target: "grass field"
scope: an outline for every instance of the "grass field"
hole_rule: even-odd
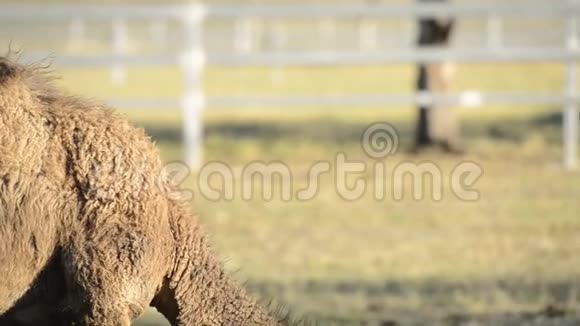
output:
[[[477,202],[465,202],[451,195],[446,185],[442,201],[404,199],[375,201],[369,194],[354,202],[344,201],[337,195],[332,177],[322,177],[319,194],[311,201],[241,200],[213,202],[196,195],[193,203],[211,238],[232,271],[262,298],[274,298],[297,314],[332,323],[389,325],[389,321],[405,324],[462,324],[471,319],[487,324],[517,324],[534,321],[541,325],[552,323],[573,325],[580,310],[580,174],[561,169],[560,118],[559,107],[493,107],[460,111],[466,154],[451,156],[435,152],[416,155],[407,152],[412,139],[414,112],[413,108],[360,108],[335,111],[324,108],[286,110],[259,108],[244,111],[211,109],[205,114],[206,130],[205,155],[208,160],[219,160],[238,168],[254,160],[281,160],[291,167],[296,188],[305,184],[308,166],[319,160],[333,161],[336,153],[343,152],[350,158],[372,163],[363,153],[359,141],[365,126],[377,121],[387,121],[398,128],[402,142],[399,152],[385,161],[388,167],[407,161],[433,161],[448,176],[453,167],[463,161],[474,161],[483,168],[484,173],[475,186],[481,197]],[[295,94],[408,92],[413,85],[413,68],[406,66],[370,66],[361,68],[286,69],[282,81],[271,83],[271,71],[264,68],[232,69],[210,69],[205,76],[207,92],[213,95],[240,94]],[[181,93],[179,73],[169,70],[131,70],[128,86],[118,88],[109,85],[107,70],[59,71],[64,76],[59,83],[73,92],[96,97],[129,96],[173,96]],[[554,65],[461,66],[457,89],[558,91],[563,89],[563,69]],[[126,111],[130,118],[147,130],[157,143],[165,160],[179,159],[181,154],[181,117],[178,111]],[[149,313],[138,325],[159,325],[157,316]],[[184,186],[196,189],[193,175]],[[375,177],[367,172],[363,177],[370,180]]]

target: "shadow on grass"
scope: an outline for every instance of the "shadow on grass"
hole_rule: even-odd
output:
[[[306,140],[315,142],[340,144],[360,141],[362,133],[371,123],[352,123],[341,121],[319,119],[315,120],[284,122],[258,122],[254,121],[242,122],[212,122],[204,125],[204,137],[215,137],[225,139],[289,140]],[[467,141],[478,139],[487,139],[520,142],[526,139],[531,133],[539,134],[549,143],[559,143],[561,139],[561,127],[562,113],[555,112],[531,116],[529,118],[479,121],[475,119],[471,119],[461,122],[462,132],[462,137]],[[157,141],[181,143],[182,139],[182,126],[147,124],[141,126]],[[414,136],[414,122],[398,122],[393,124],[397,128],[402,144],[411,144]]]
[[[204,137],[216,137],[228,139],[280,139],[284,140],[301,139],[306,139],[323,142],[342,142],[359,141],[362,133],[369,124],[348,124],[339,122],[327,121],[309,121],[305,122],[278,123],[246,122],[210,123],[204,127]],[[147,125],[142,125],[150,136],[155,139],[161,141],[181,142],[183,130],[181,126],[160,126],[149,124]],[[402,133],[406,135],[409,131],[407,126],[403,126]]]
[[[466,283],[442,281],[408,282],[385,281],[381,282],[370,282],[349,280],[335,282],[309,281],[286,284],[262,282],[247,282],[249,289],[261,297],[270,298],[291,298],[287,304],[300,310],[309,312],[306,318],[324,325],[520,325],[580,325],[580,317],[577,313],[576,293],[580,290],[580,283],[568,281],[545,283],[535,283],[519,281],[475,282]],[[471,302],[498,308],[490,312],[482,313],[472,313]],[[525,306],[536,307],[535,310],[518,310]],[[506,297],[514,306],[505,305]],[[359,309],[355,314],[345,312]]]
[[[294,310],[307,312],[301,317],[307,321],[306,325],[443,325],[455,326],[466,325],[492,325],[496,326],[529,325],[555,326],[580,325],[580,317],[576,295],[580,289],[580,283],[572,281],[534,283],[521,281],[474,282],[468,283],[441,281],[411,282],[398,282],[394,281],[374,282],[348,280],[335,282],[317,281],[309,281],[289,283],[280,283],[253,281],[246,283],[250,291],[263,298],[275,298]],[[163,326],[168,325],[161,315],[151,310],[133,326]],[[486,311],[474,313],[469,305],[470,300],[493,308]],[[513,306],[506,304],[506,297],[510,300]],[[286,301],[278,298],[292,298]],[[525,309],[520,307],[535,307]]]

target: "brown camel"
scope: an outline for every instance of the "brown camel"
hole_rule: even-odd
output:
[[[162,164],[156,149],[142,129],[135,128],[124,118],[100,104],[62,94],[53,87],[45,68],[19,64],[8,58],[0,57],[0,325],[52,325],[127,326],[151,305],[157,308],[174,326],[213,325],[282,325],[285,321],[277,319],[245,292],[244,288],[226,274],[221,264],[209,247],[200,225],[182,202],[170,199],[167,195],[168,186],[163,184]]]

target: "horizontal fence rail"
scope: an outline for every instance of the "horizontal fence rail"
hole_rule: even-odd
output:
[[[209,17],[224,18],[258,17],[269,18],[303,18],[307,19],[330,18],[382,17],[391,18],[411,18],[440,16],[461,17],[485,17],[489,15],[519,17],[541,17],[552,16],[557,17],[580,14],[580,3],[576,1],[559,1],[526,1],[519,4],[515,3],[487,3],[467,4],[451,3],[443,4],[417,3],[405,5],[376,4],[370,5],[328,5],[318,4],[272,5],[263,4],[255,5],[214,5],[206,6],[201,4],[157,6],[145,5],[116,5],[112,6],[94,5],[42,5],[2,4],[0,14],[0,19],[7,21],[59,21],[72,18],[85,18],[93,20],[108,20],[121,17],[133,19],[168,18],[181,19],[190,15],[205,15]]]
[[[580,12],[580,3],[573,1],[545,1],[539,2],[528,1],[518,4],[510,3],[486,3],[470,4],[448,3],[444,4],[428,3],[417,3],[405,5],[381,4],[355,4],[351,5],[319,4],[276,5],[210,6],[207,11],[210,16],[235,18],[241,17],[292,18],[325,18],[330,17],[345,18],[370,17],[412,18],[445,16],[460,17],[484,17],[491,14],[503,16],[559,16],[572,14]]]
[[[405,51],[389,53],[352,53],[318,52],[296,53],[260,53],[245,55],[225,54],[210,56],[207,59],[202,51],[195,54],[210,65],[229,66],[292,66],[351,65],[369,65],[425,62],[424,63],[445,61],[466,62],[494,62],[498,63],[509,62],[545,62],[580,61],[580,49],[563,49],[508,49],[495,51],[491,50],[484,50],[480,51],[469,49],[444,50],[436,49],[419,49],[415,51]],[[178,55],[115,55],[79,56],[38,54],[24,56],[25,61],[31,62],[46,61],[61,66],[109,66],[113,64],[122,64],[128,66],[173,66],[181,64],[187,59]]]
[[[520,49],[486,50],[458,49],[448,50],[423,48],[412,51],[397,51],[381,53],[352,53],[344,52],[340,53],[326,52],[292,53],[271,53],[233,56],[229,55],[216,55],[209,58],[208,63],[219,65],[271,65],[275,66],[294,65],[348,65],[385,64],[452,61],[463,62],[491,62],[540,61],[557,61],[580,60],[580,49]]]
[[[505,104],[516,105],[557,105],[580,104],[580,97],[567,97],[563,95],[545,94],[511,93],[483,93],[476,91],[469,91],[451,95],[436,95],[427,93],[376,95],[369,94],[359,95],[311,95],[275,96],[262,95],[258,96],[215,96],[207,98],[207,106],[216,109],[265,108],[275,109],[305,107],[315,107],[328,108],[362,106],[370,107],[375,106],[431,105],[435,104],[458,105],[467,108],[477,108],[486,104],[491,105]],[[178,99],[170,98],[130,99],[114,98],[104,100],[110,105],[127,109],[178,109],[182,104]]]
[[[3,21],[14,21],[21,22],[25,21],[36,22],[42,21],[47,22],[59,22],[71,19],[77,19],[81,18],[98,21],[109,21],[116,18],[139,19],[166,18],[181,20],[196,19],[207,14],[206,6],[200,4],[182,5],[157,6],[137,5],[85,5],[69,4],[63,5],[3,4],[0,7],[0,19]]]
[[[529,94],[507,93],[487,94],[473,91],[452,95],[436,95],[425,93],[402,95],[391,94],[387,95],[333,95],[291,96],[286,97],[276,96],[259,96],[251,97],[245,96],[235,97],[231,96],[225,97],[208,97],[208,104],[213,107],[270,107],[274,108],[295,107],[341,107],[364,106],[429,105],[437,104],[452,105],[458,105],[468,108],[476,108],[486,104],[493,105],[500,104],[523,105],[555,105],[580,104],[580,98],[548,94]]]
[[[269,107],[275,108],[296,107],[330,107],[447,104],[475,107],[491,104],[559,105],[564,107],[563,137],[565,165],[571,168],[577,166],[578,120],[577,106],[580,102],[577,89],[576,65],[580,60],[580,41],[578,31],[578,19],[580,15],[580,1],[527,1],[519,3],[416,3],[405,5],[366,4],[340,5],[305,4],[273,5],[210,5],[198,4],[161,6],[135,5],[0,5],[0,21],[40,23],[70,22],[76,39],[83,36],[83,21],[112,22],[112,53],[95,55],[53,55],[45,53],[26,53],[22,60],[30,62],[52,62],[59,66],[99,66],[112,67],[113,82],[118,83],[125,81],[127,67],[160,66],[179,66],[184,74],[185,94],[180,98],[154,99],[109,99],[109,103],[118,107],[147,109],[180,107],[184,114],[184,132],[185,158],[193,167],[201,165],[202,124],[201,114],[206,106],[224,108]],[[337,95],[249,96],[205,97],[201,79],[202,71],[207,65],[222,66],[274,66],[369,65],[373,64],[426,63],[443,61],[470,62],[556,62],[566,66],[566,86],[561,94],[511,93],[486,94],[475,91],[445,96],[420,93],[414,94]],[[474,48],[434,48],[394,49],[366,52],[346,50],[328,51],[312,50],[293,52],[277,47],[275,51],[261,52],[253,51],[249,39],[235,39],[237,51],[208,54],[203,41],[204,23],[212,19],[228,19],[237,22],[235,36],[241,38],[247,37],[249,26],[248,19],[286,20],[294,19],[327,22],[331,19],[370,19],[385,18],[414,20],[426,17],[487,18],[488,42]],[[127,54],[128,20],[148,20],[158,22],[170,20],[178,22],[184,35],[183,49],[176,54]],[[502,19],[544,17],[561,19],[567,23],[562,36],[564,46],[547,48],[533,47],[504,48],[502,38]],[[360,26],[375,38],[376,30],[371,26]],[[163,24],[156,24],[157,40],[163,33]],[[361,39],[361,43],[372,49],[372,41]],[[325,31],[332,31],[332,26],[326,24]]]

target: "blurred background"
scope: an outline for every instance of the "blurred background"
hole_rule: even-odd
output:
[[[51,61],[59,86],[68,92],[109,102],[148,132],[159,148],[164,161],[185,161],[193,168],[182,186],[194,190],[193,204],[227,267],[257,295],[281,303],[295,314],[328,324],[353,325],[580,325],[580,173],[576,170],[578,130],[576,63],[579,59],[580,4],[572,1],[488,0],[410,1],[397,0],[257,1],[234,0],[188,3],[161,1],[1,1],[0,6],[0,43],[21,52],[21,61]],[[291,169],[295,190],[307,184],[309,168],[318,161],[334,162],[337,152],[372,166],[377,161],[362,150],[360,140],[367,125],[385,121],[397,129],[400,143],[397,154],[382,158],[388,170],[402,162],[434,162],[447,178],[456,165],[466,161],[474,162],[484,170],[474,187],[480,195],[477,201],[464,201],[452,195],[446,180],[442,200],[433,200],[428,194],[418,201],[410,195],[395,201],[388,185],[386,199],[378,200],[369,192],[355,201],[344,201],[337,193],[332,173],[321,177],[318,195],[308,201],[260,198],[211,201],[195,194],[197,173],[205,162],[218,160],[238,171],[252,161],[282,161]],[[137,325],[166,325],[153,310],[138,321]],[[369,170],[358,175],[371,183],[378,177]]]

